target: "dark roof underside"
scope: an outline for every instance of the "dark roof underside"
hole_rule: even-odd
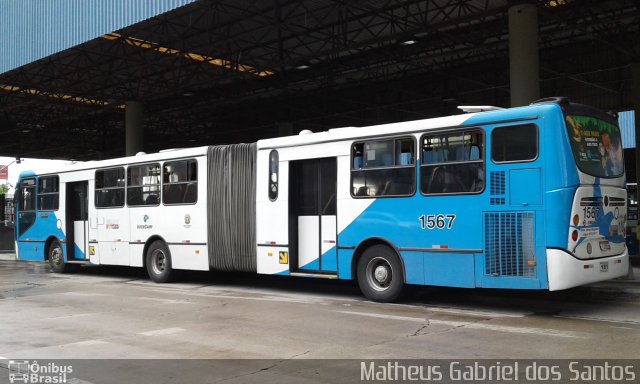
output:
[[[509,86],[507,1],[450,0],[349,2],[324,0],[202,1],[201,0],[0,75],[0,154],[9,156],[88,159],[105,158],[124,155],[124,102],[139,99],[145,106],[145,150],[234,142],[246,142],[304,129],[319,130],[343,126],[358,126],[454,114],[459,104],[509,106]],[[608,110],[622,110],[630,106],[631,63],[640,61],[640,6],[638,1],[566,1],[565,6],[549,7],[539,3],[541,96],[561,95]]]

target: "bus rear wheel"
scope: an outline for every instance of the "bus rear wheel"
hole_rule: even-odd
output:
[[[357,268],[357,277],[359,286],[364,295],[370,300],[378,302],[392,302],[398,299],[402,293],[404,286],[404,282],[402,266],[398,255],[386,245],[375,245],[365,250],[358,263]]]
[[[49,246],[48,253],[47,251],[49,265],[52,270],[57,273],[62,273],[66,272],[66,264],[64,260],[64,256],[60,242],[54,239]]]
[[[146,256],[146,266],[148,274],[151,280],[157,283],[165,283],[170,282],[174,274],[172,267],[170,251],[164,241],[160,240],[156,240],[148,248]]]

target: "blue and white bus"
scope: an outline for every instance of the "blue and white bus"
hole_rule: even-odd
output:
[[[562,98],[544,99],[525,107],[483,111],[438,118],[366,127],[351,127],[263,140],[254,143],[172,150],[109,160],[80,163],[49,173],[25,172],[20,176],[16,199],[17,212],[16,239],[19,260],[48,261],[54,271],[63,272],[87,263],[145,267],[154,282],[169,282],[178,270],[248,271],[265,274],[356,280],[367,299],[393,302],[407,284],[436,286],[558,290],[626,275],[629,257],[624,243],[627,208],[620,130],[613,116]]]

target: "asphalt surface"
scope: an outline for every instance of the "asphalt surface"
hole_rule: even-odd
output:
[[[637,359],[640,351],[640,285],[637,281],[617,280],[559,292],[546,292],[437,288],[414,289],[398,304],[381,304],[365,301],[353,282],[262,276],[250,274],[184,273],[177,283],[160,285],[151,282],[141,268],[85,267],[77,274],[52,274],[44,263],[0,261],[0,359],[117,359],[106,365],[92,365],[94,379],[110,377],[105,367],[122,368],[137,359],[234,359],[216,367],[215,381],[245,382],[276,379],[281,382],[332,381],[358,365],[344,366],[337,360],[329,371],[331,379],[308,376],[298,365],[287,370],[287,362],[315,359]],[[163,372],[170,364],[154,367],[152,361],[136,382],[150,372]],[[195,361],[191,374],[203,374]],[[167,382],[176,382],[174,377],[163,375]],[[205,364],[220,364],[220,361],[204,360]]]

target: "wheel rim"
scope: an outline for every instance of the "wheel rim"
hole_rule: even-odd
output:
[[[58,246],[56,246],[51,250],[50,255],[50,259],[52,263],[53,264],[57,266],[62,264],[63,262],[62,249]]]
[[[163,251],[157,249],[152,252],[151,259],[152,269],[154,273],[158,275],[163,273],[165,270],[167,266],[166,265],[166,257]]]
[[[366,270],[367,280],[370,287],[379,292],[386,291],[391,285],[393,277],[393,271],[391,266],[387,260],[381,257],[374,257],[367,265]]]

